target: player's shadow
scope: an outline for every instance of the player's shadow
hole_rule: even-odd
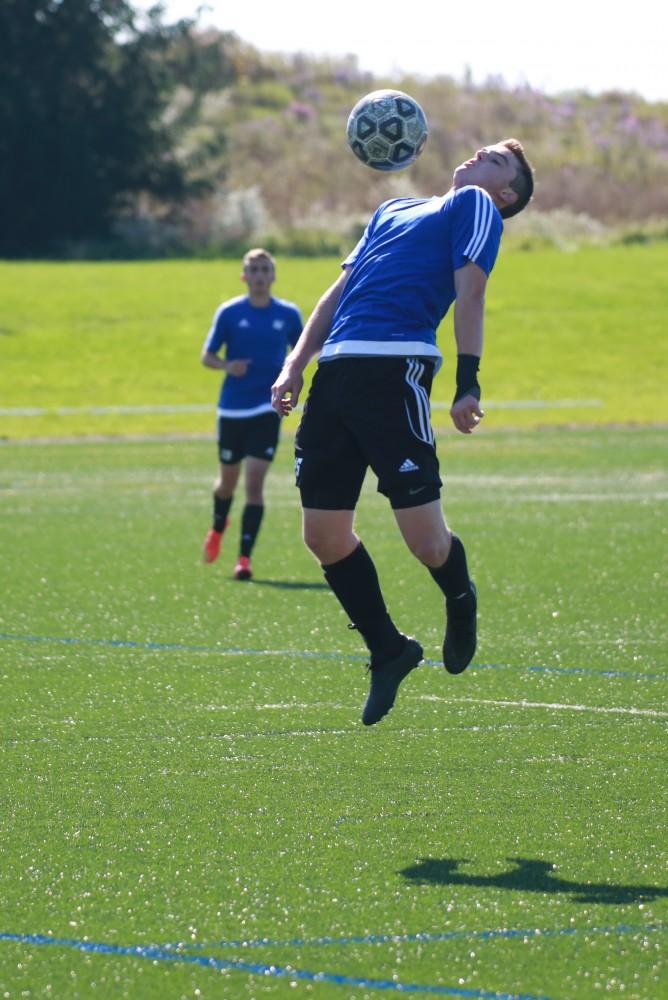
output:
[[[505,859],[515,865],[510,870],[493,875],[468,874],[459,870],[460,865],[470,863],[465,859],[424,859],[401,870],[400,874],[414,884],[428,884],[448,886],[461,885],[485,888],[489,887],[527,892],[570,894],[575,902],[610,904],[630,904],[668,896],[668,887],[645,885],[626,885],[580,882],[562,878],[554,874],[554,866],[551,862],[521,858],[511,858]]]
[[[265,579],[254,577],[252,583],[257,586],[257,585],[281,589],[306,590],[329,590],[328,583],[322,582],[290,581]]]

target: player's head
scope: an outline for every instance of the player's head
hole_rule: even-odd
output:
[[[251,292],[268,290],[275,278],[275,261],[272,255],[266,250],[262,248],[255,248],[250,250],[244,255],[243,262],[242,280],[247,283]]]
[[[494,201],[503,218],[509,218],[519,213],[528,203],[532,197],[534,184],[532,167],[526,157],[521,143],[517,139],[509,138],[495,144],[483,147],[474,156],[456,168],[453,177],[453,187],[459,188],[469,184],[479,186],[488,192]]]

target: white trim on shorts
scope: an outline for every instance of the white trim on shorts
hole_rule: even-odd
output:
[[[415,400],[418,429],[414,426],[407,400],[404,401],[408,422],[412,432],[418,439],[432,446],[436,445],[431,422],[429,397],[424,387],[419,383],[425,371],[425,364],[416,358],[406,358],[408,368],[405,379],[406,383],[413,391]]]

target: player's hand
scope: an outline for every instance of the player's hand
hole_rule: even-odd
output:
[[[450,410],[450,415],[456,429],[462,433],[471,434],[485,414],[480,407],[479,402],[473,395],[467,395],[454,402]]]
[[[285,366],[271,388],[271,399],[272,407],[282,416],[287,416],[297,404],[303,385],[303,378],[301,374],[291,374],[290,367]]]
[[[252,359],[234,359],[226,362],[226,366],[225,369],[226,373],[237,377],[245,375],[247,371]]]

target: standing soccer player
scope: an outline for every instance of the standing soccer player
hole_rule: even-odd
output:
[[[250,557],[258,535],[264,512],[264,481],[278,445],[280,417],[271,404],[271,386],[280,371],[289,347],[296,344],[302,329],[301,315],[297,305],[271,296],[271,287],[275,279],[275,261],[271,254],[261,248],[249,250],[244,257],[241,278],[247,285],[248,293],[222,303],[217,310],[202,350],[201,361],[204,366],[225,373],[218,405],[218,447],[220,468],[213,495],[213,522],[204,542],[204,562],[211,563],[217,559],[242,465],[245,459],[245,505],[242,513],[239,553],[233,574],[237,580],[249,580],[252,575]],[[224,357],[219,356],[224,347]]]
[[[484,147],[454,171],[451,189],[443,196],[426,199],[396,199],[383,203],[373,215],[360,242],[344,262],[342,274],[321,297],[273,387],[272,400],[277,412],[287,415],[296,404],[303,387],[303,369],[316,354],[321,354],[296,439],[297,484],[301,493],[305,542],[320,562],[329,585],[370,651],[370,691],[361,717],[365,725],[375,724],[392,708],[400,682],[422,661],[421,643],[400,632],[387,611],[373,561],[354,530],[354,512],[368,466],[378,476],[378,490],[388,498],[401,533],[411,552],[427,569],[445,597],[446,624],[443,648],[444,667],[454,675],[466,669],[476,649],[477,594],[469,575],[464,545],[445,523],[440,500],[441,482],[428,401],[433,377],[443,360],[436,343],[436,328],[453,302],[457,356],[456,389],[450,415],[456,429],[471,434],[482,417],[478,372],[483,346],[484,297],[487,280],[496,260],[504,219],[520,212],[533,195],[533,174],[520,143],[513,138]]]

